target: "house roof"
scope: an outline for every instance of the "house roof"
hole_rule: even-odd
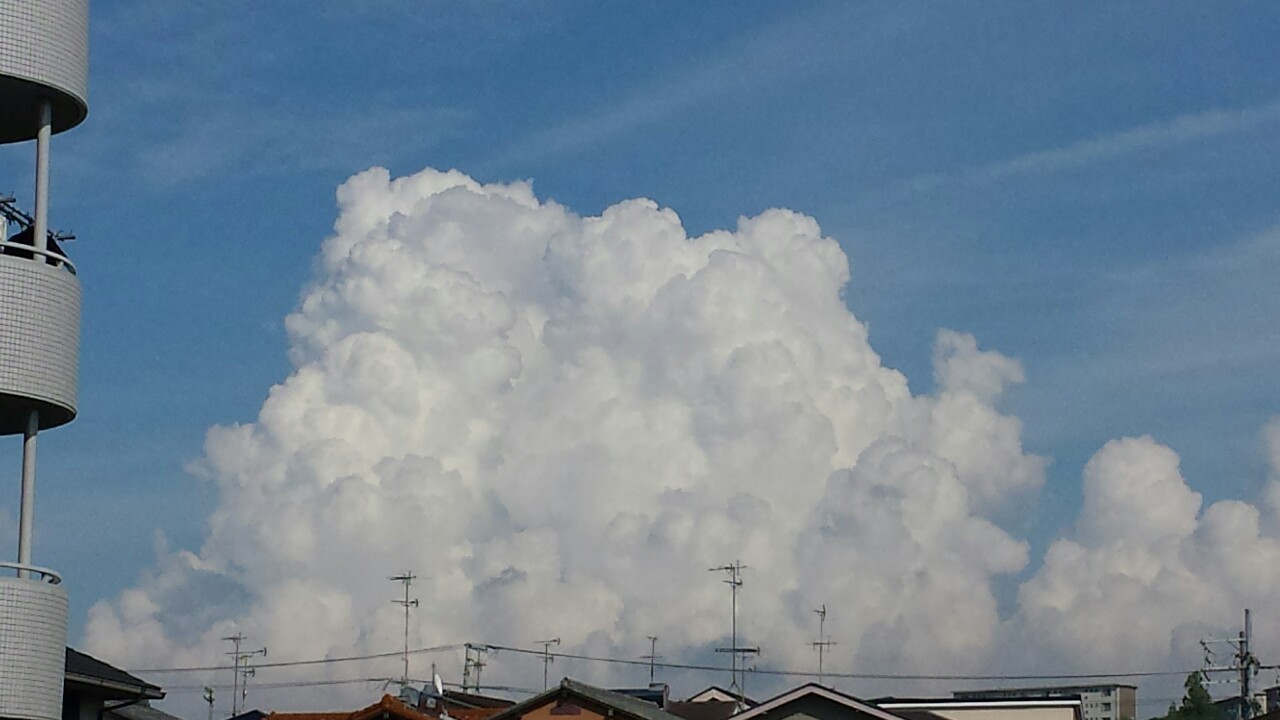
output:
[[[388,718],[395,718],[399,720],[436,720],[433,716],[424,713],[387,694],[376,703],[365,708],[349,712],[272,712],[267,716],[267,720],[382,720]]]
[[[443,694],[443,700],[450,704],[455,704],[466,707],[477,708],[497,708],[504,709],[512,706],[516,703],[508,699],[493,697],[475,693],[446,689]]]
[[[110,698],[117,699],[139,698],[146,699],[163,699],[166,695],[160,688],[96,658],[67,646],[65,658],[65,678],[67,683],[98,688],[104,691]]]
[[[738,696],[730,691],[716,685],[712,685],[690,697],[686,702],[730,701],[736,702]],[[742,697],[741,700],[748,707],[753,707],[759,704],[759,702],[747,697]]]
[[[491,720],[515,720],[531,710],[558,698],[575,697],[612,711],[614,717],[620,715],[631,720],[677,720],[677,717],[665,712],[652,703],[576,681],[565,677],[558,686],[513,706],[494,716]]]
[[[144,701],[143,703],[136,703],[108,709],[104,709],[104,717],[113,718],[120,718],[124,720],[180,720],[179,718],[152,707]]]
[[[751,720],[765,715],[779,708],[807,697],[818,697],[842,705],[855,711],[879,720],[903,720],[902,717],[868,702],[855,697],[815,683],[810,683],[785,692],[735,716],[735,720]]]
[[[668,701],[663,709],[670,714],[675,715],[686,720],[726,720],[737,711],[737,702],[730,700],[711,700],[693,701]]]

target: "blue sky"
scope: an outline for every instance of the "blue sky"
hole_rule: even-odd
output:
[[[130,586],[152,563],[159,532],[170,546],[197,549],[217,496],[212,486],[187,470],[211,425],[252,421],[269,388],[290,372],[283,322],[313,273],[313,259],[335,218],[333,191],[347,176],[376,164],[402,175],[429,166],[459,169],[485,182],[532,179],[537,192],[586,215],[638,195],[675,209],[692,235],[777,206],[811,214],[851,257],[847,305],[870,326],[872,346],[919,391],[931,391],[930,347],[937,328],[955,328],[1024,363],[1027,379],[1001,406],[1023,421],[1027,450],[1053,458],[1040,498],[1006,524],[1040,551],[1077,516],[1082,465],[1109,438],[1150,433],[1180,453],[1187,481],[1208,500],[1257,497],[1267,478],[1258,431],[1280,408],[1280,299],[1280,90],[1277,79],[1280,9],[1271,4],[1137,3],[635,3],[173,2],[100,0],[93,5],[90,116],[83,126],[54,140],[52,225],[80,236],[72,248],[85,288],[80,418],[41,437],[37,561],[64,571],[71,589],[73,641],[91,604]],[[0,187],[29,202],[31,147],[0,151]],[[0,451],[15,480],[0,506],[16,516],[18,441]]]

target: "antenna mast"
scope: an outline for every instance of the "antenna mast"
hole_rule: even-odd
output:
[[[267,656],[267,647],[251,651],[241,652],[241,645],[248,637],[238,632],[234,635],[225,637],[222,640],[233,643],[233,651],[225,654],[233,657],[233,690],[231,718],[239,714],[242,701],[247,700],[248,678],[256,675],[256,670],[248,665],[248,660],[257,655]],[[240,681],[243,676],[244,681],[243,686]]]
[[[487,646],[467,643],[464,647],[463,689],[465,693],[469,688],[477,692],[481,690],[480,680],[482,668],[487,664],[483,659],[484,654],[488,652]],[[474,686],[471,682],[471,675],[474,670]]]
[[[401,696],[405,697],[408,689],[409,677],[409,644],[410,608],[415,608],[419,606],[419,600],[410,598],[410,587],[417,576],[410,572],[406,572],[399,575],[390,577],[389,580],[402,583],[404,587],[404,598],[391,601],[395,604],[401,605],[404,609],[404,641],[402,658],[403,662],[403,672],[400,680],[401,690]]]
[[[548,689],[548,675],[549,665],[555,661],[555,658],[550,654],[549,649],[552,645],[558,646],[561,641],[558,636],[548,640],[538,641],[534,644],[542,645],[544,647],[542,660],[544,667],[544,690]]]
[[[731,587],[731,646],[727,648],[716,648],[715,652],[731,654],[731,679],[730,692],[736,691],[739,707],[743,706],[744,702],[742,685],[739,680],[738,660],[740,655],[745,663],[746,657],[759,653],[759,647],[740,647],[737,642],[737,601],[738,591],[742,585],[741,570],[748,568],[739,561],[735,560],[732,564],[711,568],[710,572],[725,572],[729,577],[723,581]]]
[[[646,636],[651,644],[650,654],[641,656],[641,659],[645,659],[649,660],[649,680],[651,686],[655,681],[655,666],[656,660],[664,657],[656,653],[656,644],[659,636]]]
[[[819,616],[819,629],[818,640],[812,643],[818,654],[818,681],[819,685],[824,685],[824,665],[823,667],[824,654],[827,649],[837,644],[835,641],[830,641],[825,639],[825,619],[827,614],[827,610],[824,603],[820,608],[813,611]]]

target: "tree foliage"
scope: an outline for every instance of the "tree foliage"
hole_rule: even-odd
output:
[[[1216,705],[1205,687],[1203,674],[1197,671],[1190,674],[1184,682],[1185,692],[1180,706],[1170,705],[1166,715],[1152,720],[1224,720],[1224,712]]]

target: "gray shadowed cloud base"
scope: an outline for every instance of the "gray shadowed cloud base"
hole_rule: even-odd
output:
[[[1084,471],[1084,506],[1073,530],[1038,559],[996,521],[1036,498],[1047,460],[1023,451],[1020,421],[994,407],[1006,386],[1024,381],[1022,365],[955,331],[937,333],[934,393],[912,395],[904,375],[882,365],[862,324],[839,299],[851,273],[844,252],[810,217],[782,209],[739,220],[736,228],[688,238],[676,213],[643,199],[621,202],[590,218],[535,195],[527,183],[483,185],[460,173],[429,170],[396,179],[378,167],[352,177],[338,190],[339,219],[322,248],[314,281],[287,322],[294,371],[270,392],[255,423],[211,429],[200,465],[221,491],[200,551],[169,553],[134,587],[90,610],[85,649],[129,668],[210,664],[226,650],[220,638],[239,630],[283,660],[387,652],[400,646],[402,611],[390,602],[389,573],[414,568],[422,606],[409,636],[414,647],[469,641],[522,645],[559,635],[565,648],[634,657],[658,634],[667,658],[696,657],[727,634],[724,587],[706,569],[741,557],[751,566],[752,591],[739,621],[743,636],[766,648],[771,667],[812,667],[813,607],[827,603],[829,633],[840,640],[828,669],[964,673],[999,668],[1013,658],[1062,670],[1183,667],[1204,623],[1229,628],[1245,603],[1260,611],[1260,636],[1280,637],[1280,578],[1255,568],[1277,566],[1276,507],[1227,501],[1205,508],[1181,476],[1176,453],[1148,437],[1115,439],[1099,451]],[[993,588],[998,578],[1026,572],[1014,609],[1001,616]],[[367,688],[351,685],[323,697],[355,707],[370,700]],[[1280,423],[1263,433],[1280,484]],[[350,667],[308,667],[307,676],[352,677]],[[320,694],[299,690],[280,707],[315,705]],[[608,683],[613,668],[593,668],[594,679]],[[542,668],[530,662],[524,678],[531,685]]]

